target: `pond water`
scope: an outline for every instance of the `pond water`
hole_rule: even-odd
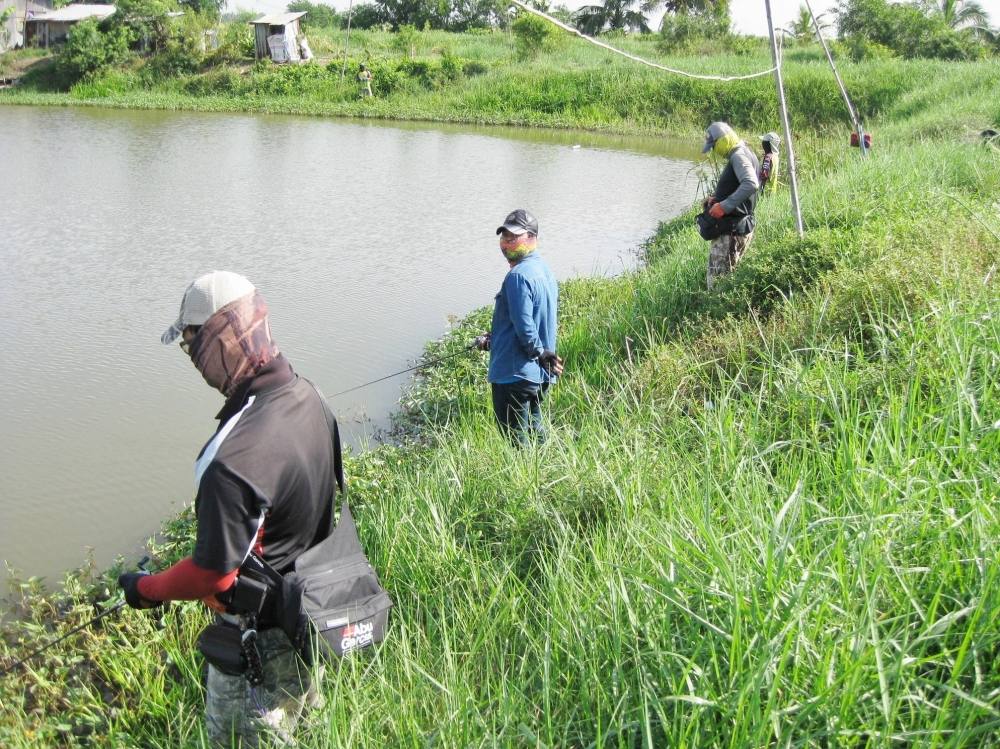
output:
[[[177,347],[160,345],[159,335],[175,318],[188,281],[213,268],[240,271],[256,284],[270,304],[275,341],[296,368],[330,394],[410,366],[427,341],[446,333],[450,320],[490,303],[506,271],[493,231],[508,211],[525,206],[540,219],[539,249],[559,277],[618,273],[636,263],[635,251],[659,223],[691,205],[697,185],[690,171],[697,144],[563,132],[409,124],[391,125],[301,117],[0,106],[0,298],[5,354],[0,361],[0,557],[22,575],[57,577],[92,554],[99,565],[137,553],[146,538],[193,497],[193,459],[213,430],[221,396],[209,388]],[[362,450],[390,415],[408,378],[402,376],[331,400],[352,445]]]

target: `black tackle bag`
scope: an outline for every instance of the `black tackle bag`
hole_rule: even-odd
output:
[[[336,529],[325,540],[300,555],[294,565],[294,570],[284,575],[282,585],[281,625],[299,654],[308,665],[314,663],[319,656],[332,655],[339,657],[381,642],[385,636],[392,601],[381,585],[361,546],[354,521],[345,497]]]
[[[707,208],[695,218],[700,235],[703,239],[711,241],[725,234],[745,236],[753,231],[755,226],[755,220],[753,214],[743,214],[739,213],[726,215],[721,219],[716,219],[709,214],[709,209]]]
[[[309,665],[325,656],[341,657],[358,650],[370,647],[384,639],[392,602],[364,553],[350,509],[344,484],[340,438],[336,420],[323,395],[316,389],[326,413],[333,443],[335,476],[343,498],[340,515],[335,527],[326,539],[302,553],[295,561],[293,569],[282,576],[278,612],[281,626],[304,661]]]

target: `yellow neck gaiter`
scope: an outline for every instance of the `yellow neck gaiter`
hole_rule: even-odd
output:
[[[714,153],[721,158],[726,158],[732,149],[739,145],[740,141],[738,135],[734,132],[729,132],[715,141],[713,148]]]

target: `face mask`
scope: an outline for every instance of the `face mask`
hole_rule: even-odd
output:
[[[714,153],[721,158],[726,158],[732,149],[736,147],[739,143],[739,138],[735,132],[729,132],[717,139],[713,147]]]
[[[211,316],[201,328],[190,346],[189,354],[194,364],[209,385],[219,390],[228,398],[240,383],[256,374],[263,366],[275,358],[279,352],[271,337],[267,306],[260,293],[254,292],[223,307]]]
[[[537,237],[526,233],[508,239],[502,237],[500,241],[500,248],[505,258],[512,264],[521,260],[536,249],[537,243]]]

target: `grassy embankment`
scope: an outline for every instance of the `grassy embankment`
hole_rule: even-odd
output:
[[[19,87],[0,93],[0,103],[71,104],[120,107],[288,113],[583,128],[634,133],[693,132],[721,112],[736,122],[773,129],[777,120],[771,77],[717,86],[668,74],[636,64],[564,34],[553,39],[534,57],[523,58],[512,35],[499,31],[465,34],[418,32],[402,47],[399,35],[377,31],[353,32],[346,75],[343,79],[343,34],[320,29],[308,31],[317,60],[309,64],[277,66],[245,59],[205,57],[197,72],[179,74],[166,56],[133,59],[130,63],[88,77],[63,92],[55,67],[43,61],[23,76]],[[887,61],[843,66],[846,81],[862,114],[872,117],[931,79],[960,77],[987,86],[995,61],[956,67],[951,63]],[[788,95],[795,126],[813,130],[843,120],[843,105],[818,45],[789,49],[786,54]],[[645,58],[680,69],[718,75],[738,75],[770,68],[770,55],[762,40],[741,40],[744,54],[672,56],[661,52],[655,35],[614,38],[611,43]],[[375,98],[362,101],[353,75],[364,60],[374,72]]]
[[[873,116],[876,149],[866,162],[845,147],[846,135],[813,134],[800,145],[806,241],[792,232],[786,190],[763,201],[755,244],[742,265],[710,295],[704,289],[705,247],[685,217],[662,226],[648,246],[645,268],[615,279],[577,280],[563,286],[559,348],[569,369],[548,402],[552,439],[537,451],[514,451],[499,438],[491,421],[480,359],[431,371],[410,395],[404,419],[423,428],[421,444],[381,448],[351,461],[352,495],[366,548],[397,603],[388,640],[376,654],[346,661],[325,683],[327,703],[302,733],[303,746],[979,747],[1000,744],[1000,583],[997,467],[1000,463],[1000,309],[996,288],[1000,241],[1000,156],[967,135],[999,119],[995,65],[896,64],[846,71],[860,102]],[[193,640],[205,619],[197,604],[174,605],[160,620],[132,611],[64,645],[22,674],[0,681],[0,744],[11,747],[82,743],[115,746],[198,746],[202,697]],[[653,79],[612,66],[604,73],[522,71],[504,86],[469,83],[489,116],[523,90],[521,118],[572,83],[599,86],[585,98],[625,122],[698,125],[715,116],[759,129],[774,110],[766,83],[720,85],[658,78],[677,98],[662,116],[635,92],[655,93]],[[0,644],[4,655],[23,653],[50,632],[55,613],[64,627],[90,617],[91,582],[72,577],[65,595],[39,599],[26,583],[22,621]],[[791,90],[814,91],[819,112],[798,107],[820,129],[832,124],[836,92],[818,68],[790,69]],[[191,518],[171,522],[158,564],[186,552]],[[485,311],[468,319],[428,353],[453,351],[486,323]]]

